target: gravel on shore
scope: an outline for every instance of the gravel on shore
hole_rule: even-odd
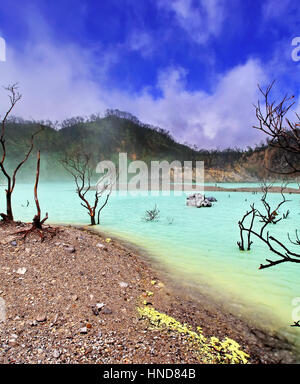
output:
[[[182,331],[176,331],[174,327],[157,326],[146,318],[141,316],[137,308],[150,308],[177,320],[181,324],[189,324],[191,331],[201,327],[203,336],[207,338],[216,337],[223,341],[227,337],[236,341],[242,351],[249,354],[249,363],[278,363],[293,362],[294,358],[287,343],[275,336],[268,335],[263,331],[252,328],[240,319],[215,307],[207,308],[204,304],[182,296],[175,289],[164,284],[157,272],[153,271],[139,253],[115,240],[93,232],[86,228],[77,228],[69,226],[56,226],[58,232],[52,239],[48,237],[42,243],[39,236],[33,232],[24,240],[14,233],[27,227],[24,223],[2,224],[0,226],[0,307],[5,305],[6,316],[0,324],[0,363],[203,363],[207,362]]]

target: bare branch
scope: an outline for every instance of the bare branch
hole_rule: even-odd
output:
[[[5,162],[7,154],[6,146],[5,137],[6,124],[8,117],[22,96],[18,91],[18,88],[17,84],[14,84],[5,88],[8,92],[8,96],[10,101],[10,106],[3,118],[1,122],[1,127],[0,146],[2,150],[2,156],[0,162],[0,168],[7,181],[6,196],[6,214],[2,213],[1,216],[4,220],[13,221],[12,198],[12,194],[14,190],[16,182],[16,176],[18,172],[23,165],[28,159],[31,153],[33,148],[34,138],[41,130],[41,129],[34,133],[31,137],[30,146],[28,150],[25,155],[24,159],[18,163],[15,169],[12,173],[12,176],[5,167]]]
[[[251,241],[251,237],[255,237],[261,240],[269,249],[273,253],[279,257],[277,260],[266,259],[267,263],[260,265],[259,269],[264,269],[286,262],[300,263],[300,254],[293,251],[276,238],[265,231],[269,225],[278,223],[283,218],[276,219],[280,207],[287,202],[284,193],[287,184],[282,185],[281,192],[282,200],[276,205],[275,209],[271,207],[267,200],[268,191],[271,186],[264,183],[262,186],[263,195],[261,199],[263,205],[264,211],[258,209],[251,205],[251,210],[245,214],[239,223],[241,241],[238,242],[239,250],[245,251],[243,235],[246,232],[248,240],[248,245],[247,250],[249,251],[253,242]],[[290,242],[295,245],[300,245],[300,241],[297,230],[296,232],[296,240],[292,241],[289,234],[287,235]],[[259,230],[254,230],[254,225],[257,220],[261,224]],[[250,223],[247,224],[246,219],[252,214]]]
[[[56,235],[57,231],[57,229],[56,228],[52,228],[49,226],[45,228],[43,225],[48,218],[48,213],[46,213],[45,217],[41,221],[41,211],[37,193],[40,173],[40,151],[38,151],[37,156],[37,161],[36,178],[34,188],[34,197],[37,210],[37,214],[33,217],[32,225],[30,229],[20,231],[14,234],[22,234],[23,236],[24,241],[30,233],[36,232],[41,238],[41,241],[44,241],[45,237],[45,234],[50,234],[51,239],[52,238]]]
[[[300,126],[300,119],[298,113],[295,114],[298,121],[292,122],[287,116],[287,114],[295,104],[293,95],[289,97],[285,95],[280,102],[270,101],[270,94],[274,84],[273,81],[264,91],[259,85],[258,87],[264,99],[264,108],[259,101],[255,107],[256,115],[258,121],[258,125],[253,127],[265,133],[270,139],[269,146],[282,150],[286,164],[291,169],[284,172],[275,170],[267,170],[280,174],[292,174],[299,173],[300,169],[288,159],[287,153],[297,155],[300,153],[300,134],[299,130]]]
[[[100,208],[97,214],[98,205],[99,201],[102,196],[103,192],[109,189],[110,183],[101,190],[99,190],[97,185],[93,200],[91,203],[88,199],[88,192],[92,190],[92,179],[93,173],[90,154],[82,153],[78,150],[76,150],[69,156],[61,160],[61,163],[64,167],[73,177],[76,187],[76,192],[80,199],[82,200],[81,205],[83,207],[87,210],[91,221],[91,225],[96,225],[96,215],[97,217],[97,224],[100,224],[100,213],[107,203],[110,195],[110,193],[108,194],[104,203]]]

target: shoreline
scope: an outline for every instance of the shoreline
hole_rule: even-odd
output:
[[[0,326],[1,344],[7,346],[0,351],[0,362],[24,363],[76,363],[119,363],[123,362],[134,363],[203,363],[198,352],[194,350],[182,334],[162,328],[154,329],[148,320],[138,318],[137,307],[152,308],[177,320],[182,324],[188,323],[195,330],[199,325],[205,337],[217,337],[221,340],[228,337],[239,343],[241,350],[249,354],[249,363],[285,363],[296,362],[296,356],[291,354],[291,346],[283,339],[252,326],[245,321],[227,312],[217,304],[200,295],[198,300],[193,299],[173,282],[166,281],[163,273],[154,269],[142,250],[130,243],[114,238],[109,239],[100,231],[85,226],[65,225],[54,226],[60,231],[52,240],[48,239],[43,243],[38,240],[38,236],[30,235],[26,242],[11,236],[15,225],[11,228],[2,225],[0,229],[2,233],[0,266],[1,296],[7,303],[7,320],[4,327]],[[104,303],[103,309],[94,315],[96,302]],[[23,275],[15,271],[20,267],[27,269]],[[85,350],[81,353],[78,349],[79,345]]]
[[[300,355],[291,342],[275,331],[270,331],[269,329],[260,327],[249,319],[243,317],[239,317],[236,313],[231,312],[230,309],[211,297],[204,294],[199,291],[195,292],[191,289],[183,287],[164,270],[160,269],[159,262],[153,266],[151,255],[144,249],[133,242],[120,238],[116,235],[111,236],[114,241],[127,249],[132,250],[137,253],[141,262],[146,264],[147,268],[157,275],[165,284],[170,293],[176,300],[181,302],[182,311],[187,310],[191,307],[197,311],[201,319],[201,324],[197,323],[197,316],[191,320],[195,327],[199,325],[211,335],[217,335],[221,338],[226,336],[226,332],[214,324],[202,325],[210,317],[223,326],[236,340],[245,345],[249,340],[251,345],[250,349],[254,347],[255,353],[257,358],[259,353],[257,349],[258,345],[263,349],[266,348],[267,355],[264,363],[272,363],[277,360],[283,363],[298,363],[300,360]],[[109,236],[109,232],[83,227],[95,234]],[[271,356],[274,352],[275,359]],[[292,354],[290,357],[290,350]]]
[[[191,188],[190,192],[204,192],[208,191],[215,192],[235,192],[256,193],[261,193],[262,191],[261,187],[223,187],[216,185],[215,186],[209,185],[205,185],[206,184],[200,185],[191,184]],[[300,187],[299,189],[287,187],[283,189],[283,193],[288,194],[300,194]],[[281,193],[282,188],[278,186],[272,186],[268,188],[268,193]],[[139,189],[139,191],[149,192],[151,191],[162,192],[162,189],[158,188],[159,189]],[[93,186],[89,189],[95,191],[97,188],[96,186]],[[122,190],[130,192],[130,189],[126,189]],[[169,192],[175,189],[171,189],[166,191]],[[233,185],[236,182],[231,182]],[[226,184],[231,184],[229,182]]]
[[[228,188],[216,186],[205,186],[204,184],[204,193],[205,191],[226,192],[246,192],[257,193],[261,193],[262,191],[260,187],[246,187]],[[283,192],[287,194],[300,194],[300,189],[290,188],[285,188]],[[273,186],[268,189],[269,194],[270,193],[280,193],[282,188],[277,186]]]

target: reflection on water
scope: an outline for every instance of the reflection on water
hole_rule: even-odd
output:
[[[273,257],[268,250],[256,239],[251,252],[239,252],[236,242],[239,238],[238,221],[252,202],[259,204],[261,194],[224,192],[208,192],[219,200],[212,208],[197,209],[185,206],[185,196],[147,196],[140,197],[112,196],[109,204],[102,212],[102,229],[145,248],[155,263],[163,268],[181,284],[215,297],[234,312],[250,317],[261,325],[266,325],[292,337],[299,334],[299,329],[291,328],[292,318],[292,299],[300,295],[299,279],[300,265],[288,263],[260,271],[258,269],[259,264],[264,262],[266,257]],[[42,210],[49,212],[49,222],[76,223],[88,224],[88,217],[74,192],[73,184],[53,183],[49,184],[41,183],[39,193]],[[300,195],[289,195],[290,200],[281,210],[280,215],[289,208],[290,212],[289,218],[271,227],[272,232],[285,242],[287,232],[293,232],[299,226],[300,216]],[[32,185],[17,185],[14,201],[16,219],[31,220],[35,212]],[[156,203],[160,213],[160,220],[156,222],[143,222],[141,219],[147,209],[153,208]],[[269,200],[275,203],[280,198],[278,194],[270,194]],[[3,200],[1,198],[1,210],[3,210]],[[27,198],[31,204],[26,207]],[[233,184],[237,187],[242,184]]]

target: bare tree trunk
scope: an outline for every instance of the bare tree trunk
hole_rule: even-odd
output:
[[[91,216],[90,214],[91,221],[91,225],[96,225],[95,216],[93,213]]]
[[[108,202],[109,196],[110,198],[110,193],[107,194],[107,195],[104,203],[98,211],[98,215],[97,224],[100,225],[100,217],[102,209],[105,207]]]
[[[15,84],[6,88],[9,91],[10,107],[6,113],[1,123],[0,146],[2,150],[2,157],[0,161],[0,169],[7,181],[6,198],[6,213],[0,213],[0,215],[4,221],[12,221],[14,220],[12,208],[12,194],[14,190],[16,182],[16,177],[18,172],[23,165],[28,159],[32,151],[34,142],[34,138],[43,128],[32,134],[31,137],[30,146],[22,161],[19,162],[11,175],[8,172],[5,165],[6,155],[7,155],[6,150],[5,130],[6,128],[7,119],[9,115],[15,106],[17,102],[21,99],[21,94],[16,90],[18,89],[17,84]]]
[[[14,219],[13,217],[12,204],[11,200],[12,194],[10,190],[7,190],[6,193],[6,207],[7,205],[6,219],[4,220],[9,221],[13,221]]]
[[[23,238],[25,239],[28,235],[29,234],[35,231],[36,231],[39,236],[40,236],[42,241],[44,241],[46,232],[47,233],[49,233],[52,239],[55,235],[56,235],[57,231],[54,227],[53,230],[50,226],[47,228],[43,228],[43,225],[48,218],[48,213],[46,213],[45,217],[41,221],[41,211],[39,202],[38,197],[38,187],[40,171],[40,151],[38,151],[37,156],[37,160],[36,179],[34,187],[34,197],[37,210],[37,214],[33,217],[32,225],[30,229],[17,232],[16,234],[24,234]]]
[[[99,225],[100,219],[100,213],[107,203],[110,193],[111,193],[112,181],[108,184],[104,186],[100,192],[97,187],[95,192],[93,201],[89,201],[87,193],[91,190],[91,181],[93,172],[91,166],[91,155],[86,153],[82,153],[81,150],[77,150],[71,154],[71,156],[61,160],[61,162],[65,169],[73,176],[76,186],[76,192],[79,197],[82,201],[81,205],[87,210],[90,218],[90,222],[92,226],[96,225],[96,218]],[[97,213],[97,209],[99,201],[105,191],[108,191],[108,194],[104,203]]]

